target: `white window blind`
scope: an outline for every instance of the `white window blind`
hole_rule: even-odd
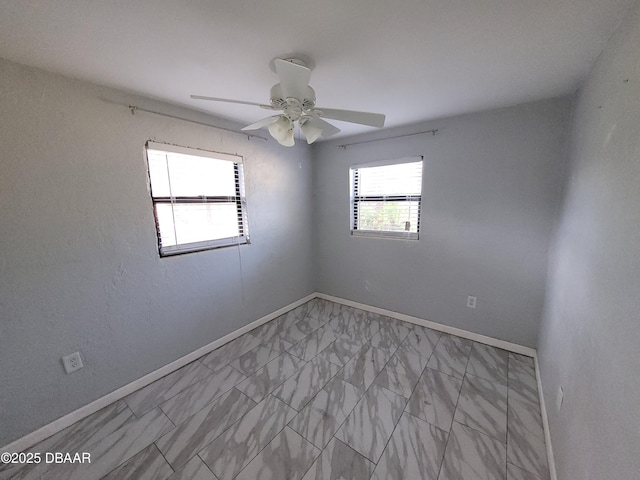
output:
[[[242,157],[231,155],[147,142],[147,154],[151,192],[154,209],[160,255],[164,256],[248,243]]]
[[[385,164],[378,163],[355,166],[351,168],[351,188],[352,210],[351,214],[352,226],[352,234],[360,234],[417,239],[419,234],[422,184],[422,157],[395,160]]]

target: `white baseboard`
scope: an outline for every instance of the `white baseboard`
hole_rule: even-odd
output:
[[[59,432],[78,421],[121,399],[138,390],[209,353],[217,348],[297,307],[316,297],[317,293],[312,293],[263,317],[172,362],[108,394],[76,410],[1,448],[0,451],[7,452],[21,452],[32,447],[41,441]]]
[[[80,408],[1,448],[0,451],[21,452],[35,445],[41,441],[61,431],[76,422],[86,417],[192,362],[240,336],[315,298],[320,298],[419,325],[513,352],[536,358],[536,353],[532,348],[494,338],[412,316],[316,292],[306,296],[263,317],[160,368],[96,400]],[[541,393],[541,406],[543,410],[543,420],[545,424],[545,435],[548,436],[548,427],[544,405],[544,400]],[[550,438],[547,438],[547,448],[550,449]],[[552,480],[556,480],[554,467],[552,476]],[[550,461],[551,466],[553,456],[551,452]],[[542,392],[539,378],[539,391]],[[536,373],[538,371],[536,359]]]
[[[537,355],[534,358],[540,405],[545,438],[545,442],[550,476],[550,480],[557,480],[557,474],[555,464],[555,460],[552,445],[550,432],[548,418],[540,373]]]
[[[536,353],[535,349],[514,343],[479,334],[455,327],[453,327],[408,315],[360,303],[321,293],[317,293],[317,297],[363,310],[383,315],[403,321],[408,322],[464,338],[512,352],[535,358]]]
[[[526,356],[533,357],[535,363],[535,367],[541,410],[550,476],[550,480],[557,480],[557,476],[546,408],[543,392],[536,349],[513,343],[461,329],[400,313],[321,293],[317,293],[317,297],[363,310],[383,315],[400,320],[405,321],[430,328],[435,330],[465,338]]]

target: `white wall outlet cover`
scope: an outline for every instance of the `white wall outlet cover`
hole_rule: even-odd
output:
[[[80,369],[83,368],[82,360],[78,351],[73,353],[66,356],[62,357],[62,361],[66,372],[68,374]]]
[[[475,296],[470,296],[470,294],[467,298],[467,307],[474,309],[476,308],[477,304],[477,297]]]

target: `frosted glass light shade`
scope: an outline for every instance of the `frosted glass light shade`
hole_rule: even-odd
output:
[[[312,119],[301,125],[301,130],[306,139],[308,144],[312,144],[321,136],[323,131],[320,127],[313,125]]]
[[[277,140],[279,144],[290,147],[294,145],[294,124],[289,118],[283,115],[268,127],[270,133],[273,138]]]

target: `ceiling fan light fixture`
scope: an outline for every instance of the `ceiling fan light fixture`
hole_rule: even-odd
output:
[[[284,115],[281,115],[277,120],[269,125],[268,129],[272,137],[281,145],[289,147],[294,145],[294,125],[291,119]]]
[[[308,120],[304,122],[300,122],[300,127],[302,132],[306,139],[308,144],[312,144],[321,136],[323,132],[322,128],[318,127],[319,126],[314,125],[312,120]]]
[[[260,129],[267,126],[272,137],[281,145],[290,147],[294,145],[294,127],[297,122],[309,145],[321,138],[338,134],[341,130],[325,120],[330,119],[356,124],[382,128],[385,121],[385,114],[347,110],[320,108],[315,106],[316,96],[314,89],[309,85],[311,73],[314,63],[307,57],[296,55],[289,55],[282,58],[275,58],[272,62],[272,70],[277,74],[279,82],[271,87],[269,105],[245,101],[195,95],[190,97],[200,100],[206,100],[259,107],[268,110],[281,110],[281,114],[263,119],[242,128],[243,131]]]

